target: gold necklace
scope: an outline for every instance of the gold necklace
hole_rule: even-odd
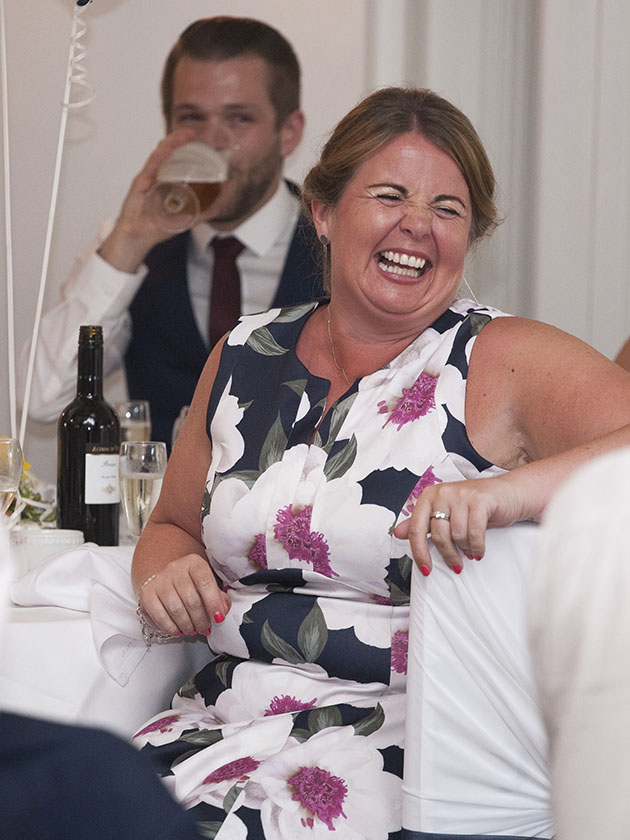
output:
[[[331,333],[331,318],[330,305],[327,314],[327,329],[330,347],[333,360],[335,366],[342,374],[348,387],[350,387],[351,383],[343,367],[338,363]]]

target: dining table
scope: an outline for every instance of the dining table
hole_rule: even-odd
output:
[[[9,584],[0,655],[0,709],[60,722],[100,726],[128,739],[149,717],[169,707],[174,693],[212,658],[206,637],[183,637],[147,646],[143,638],[130,578],[133,545],[100,547],[92,543],[84,543],[51,554],[24,574],[16,570]]]

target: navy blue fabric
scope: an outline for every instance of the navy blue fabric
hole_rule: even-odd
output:
[[[197,327],[187,287],[187,251],[190,234],[186,232],[156,246],[145,259],[149,272],[131,304],[132,336],[125,358],[127,383],[130,399],[148,399],[151,409],[152,439],[165,441],[170,448],[172,426],[182,406],[190,404],[199,376],[207,358],[209,351]],[[322,295],[321,273],[317,258],[318,251],[314,229],[306,218],[300,217],[291,242],[278,288],[272,306],[284,306],[314,299]],[[295,192],[296,186],[287,182],[288,187]]]
[[[0,712],[0,836],[5,840],[118,840],[125,838],[136,840],[199,840],[200,836],[194,818],[173,800],[155,774],[147,758],[120,739],[104,731],[83,727],[62,725]]]

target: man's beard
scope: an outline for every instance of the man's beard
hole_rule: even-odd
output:
[[[244,184],[236,191],[228,205],[221,209],[219,214],[207,220],[211,223],[226,223],[239,222],[253,214],[264,202],[265,197],[270,198],[268,194],[272,186],[280,176],[282,161],[279,152],[279,141],[277,146],[258,164]]]

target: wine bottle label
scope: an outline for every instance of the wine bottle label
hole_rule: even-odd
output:
[[[118,475],[119,465],[118,447],[110,444],[96,444],[86,444],[85,471],[85,504],[114,504],[120,502],[119,479]]]

